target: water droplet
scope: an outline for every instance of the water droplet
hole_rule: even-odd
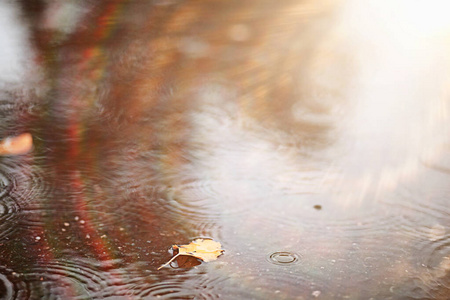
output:
[[[280,265],[285,265],[294,263],[298,262],[299,258],[300,257],[296,254],[291,252],[283,251],[278,251],[280,252],[275,252],[269,255],[268,260],[269,258],[269,262]]]

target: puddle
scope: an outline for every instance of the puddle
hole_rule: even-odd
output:
[[[432,7],[394,1],[266,1],[261,2],[205,1],[110,1],[106,3],[35,1],[32,6],[11,2],[0,4],[2,50],[0,75],[0,144],[12,137],[25,137],[33,140],[0,156],[0,299],[363,299],[447,299],[450,292],[449,148],[450,126],[448,96],[450,23]],[[171,265],[157,270],[172,258],[171,245],[185,245],[200,237],[220,242],[225,252],[212,262],[175,260]]]

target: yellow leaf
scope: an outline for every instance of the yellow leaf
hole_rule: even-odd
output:
[[[158,270],[169,264],[179,256],[182,255],[191,256],[199,259],[205,262],[213,261],[214,260],[223,253],[224,249],[221,249],[221,244],[210,239],[197,239],[187,245],[174,245],[171,247],[175,250],[178,250],[178,254],[177,254],[170,260],[165,264],[158,268]]]

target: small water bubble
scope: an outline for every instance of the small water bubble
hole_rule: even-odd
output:
[[[317,298],[318,297],[319,297],[321,293],[322,292],[317,290],[312,292],[312,296]]]
[[[280,265],[285,265],[292,264],[298,262],[299,258],[300,257],[296,254],[291,252],[283,251],[278,251],[280,252],[275,252],[271,254],[270,254],[268,258],[269,262]]]
[[[69,225],[70,227],[70,223],[66,222],[64,222],[64,226],[68,227]]]
[[[74,219],[76,221],[78,221],[79,220],[79,216],[75,216]]]
[[[78,221],[81,223],[79,224],[85,224],[85,221],[83,220]]]

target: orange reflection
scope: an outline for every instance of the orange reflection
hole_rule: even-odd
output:
[[[30,133],[24,133],[14,137],[8,137],[1,141],[0,142],[0,155],[21,155],[26,154],[32,150],[33,146],[33,141],[32,137]]]

